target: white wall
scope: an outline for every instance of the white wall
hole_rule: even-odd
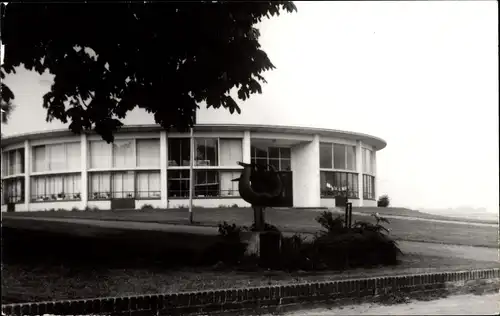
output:
[[[321,207],[325,207],[329,208],[336,207],[335,200],[334,198],[321,198],[320,205]],[[359,199],[349,199],[350,204],[351,202],[353,207],[357,207],[361,206],[361,200]]]
[[[319,156],[319,137],[316,135],[312,141],[296,145],[291,148],[291,167],[293,174],[293,207],[318,207],[320,204],[320,179]]]
[[[29,211],[40,211],[54,209],[56,210],[61,209],[70,210],[73,208],[80,208],[82,202],[78,201],[55,201],[53,202],[31,202],[29,205]],[[18,205],[16,205],[16,211],[22,211],[18,209]]]
[[[376,207],[377,205],[377,201],[375,200],[369,200],[365,199],[363,202],[363,204],[359,206],[372,207]]]
[[[193,207],[197,207],[216,208],[222,206],[231,206],[235,204],[239,207],[250,207],[250,204],[249,204],[240,198],[228,199],[230,198],[224,198],[222,199],[193,199]],[[172,208],[189,207],[189,199],[173,199],[168,201],[168,208]]]

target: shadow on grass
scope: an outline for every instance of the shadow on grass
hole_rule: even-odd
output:
[[[208,236],[184,233],[172,233],[164,232],[115,229],[87,235],[79,235],[68,232],[59,232],[35,230],[20,228],[3,227],[2,231],[3,253],[3,261],[8,263],[35,262],[47,264],[52,263],[66,263],[78,266],[134,267],[158,265],[172,268],[181,267],[186,265],[195,266],[215,264],[217,260],[207,252],[219,241],[218,236]]]

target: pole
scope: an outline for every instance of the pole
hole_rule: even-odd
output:
[[[194,144],[193,131],[193,127],[191,127],[190,130],[190,160],[189,179],[190,177],[189,186],[189,221],[192,225],[193,221],[192,203],[193,197],[193,187],[194,189],[193,180],[193,171],[194,151]]]

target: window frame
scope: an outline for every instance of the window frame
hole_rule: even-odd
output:
[[[73,201],[81,201],[82,188],[81,185],[81,173],[77,172],[71,172],[69,173],[47,174],[38,175],[34,175],[30,177],[30,188],[37,185],[36,181],[42,179],[44,183],[44,190],[43,194],[34,194],[33,190],[30,190],[30,195],[29,199],[30,203],[58,202]],[[61,176],[61,183],[62,191],[58,193],[48,193],[50,189],[48,191],[49,182],[52,178],[56,178]],[[66,185],[65,184],[66,181],[73,181],[73,189],[75,184],[79,181],[80,185],[80,189],[79,192],[65,192]],[[78,177],[79,175],[79,180],[76,180],[76,182],[74,177]]]
[[[332,194],[324,194],[325,190],[323,184],[323,178],[328,184],[328,176],[330,177],[333,187],[341,187],[341,183],[345,175],[346,186],[347,188],[347,194],[349,199],[359,199],[360,194],[359,189],[359,180],[358,173],[354,172],[339,171],[331,170],[320,170],[320,199],[333,199],[338,196],[345,196],[346,190],[337,189],[332,190]],[[349,179],[352,179],[351,184]]]

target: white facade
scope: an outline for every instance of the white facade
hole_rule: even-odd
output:
[[[239,197],[237,183],[230,180],[239,177],[241,169],[237,161],[271,164],[284,173],[291,172],[291,193],[294,207],[306,207],[335,206],[335,195],[347,194],[354,206],[375,206],[375,152],[386,146],[383,140],[367,135],[331,130],[291,127],[245,125],[195,125],[193,136],[174,132],[168,133],[155,125],[125,127],[115,134],[115,143],[107,144],[95,133],[72,134],[68,131],[57,131],[19,135],[2,139],[2,211],[6,211],[8,203],[15,203],[15,211],[30,211],[56,209],[89,208],[110,209],[113,201],[122,199],[135,200],[135,209],[147,204],[160,208],[175,208],[187,206],[191,189],[194,207],[249,206]],[[189,170],[191,155],[193,155],[193,180],[191,186]]]

